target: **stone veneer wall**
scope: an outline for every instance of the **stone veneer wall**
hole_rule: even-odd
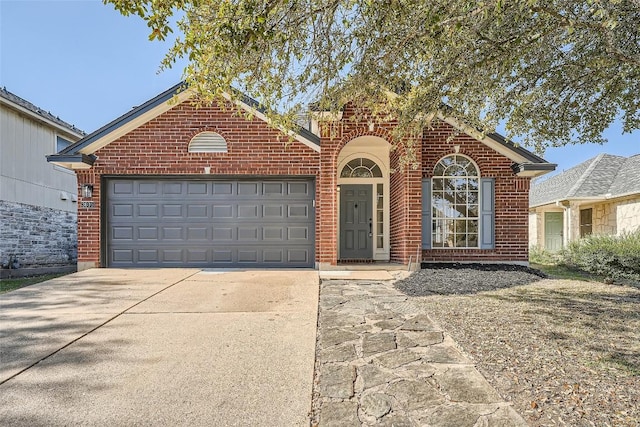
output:
[[[22,268],[51,267],[65,266],[75,264],[77,257],[77,216],[75,212],[69,212],[19,203],[0,201],[0,265],[5,267],[9,261],[10,257],[15,257]]]
[[[617,207],[616,217],[617,223],[617,232],[620,234],[624,232],[631,232],[640,230],[640,197],[638,197],[633,199],[620,202]]]
[[[596,234],[617,235],[616,210],[617,203],[604,203],[593,206],[592,217],[592,233]],[[579,217],[576,223],[579,225]]]

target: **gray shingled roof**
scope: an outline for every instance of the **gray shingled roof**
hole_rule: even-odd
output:
[[[86,133],[73,125],[64,121],[51,113],[42,109],[20,97],[10,92],[4,87],[0,89],[0,97],[5,99],[26,109],[43,118],[69,130],[75,134],[86,135]]]
[[[614,197],[636,193],[640,193],[640,154],[628,158],[606,154],[601,154],[542,182],[532,185],[530,192],[530,207],[543,205],[563,200]]]

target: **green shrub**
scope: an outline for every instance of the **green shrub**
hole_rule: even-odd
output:
[[[562,262],[562,255],[559,253],[550,252],[544,248],[537,245],[534,245],[529,248],[529,261],[532,263],[542,265],[556,265]]]
[[[569,266],[581,269],[585,271],[612,279],[623,279],[640,280],[640,229],[632,233],[626,233],[620,236],[598,235],[592,235],[570,243],[563,255],[563,262]]]

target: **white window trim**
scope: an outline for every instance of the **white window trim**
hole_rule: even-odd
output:
[[[455,156],[462,157],[471,162],[474,166],[477,172],[477,176],[472,176],[466,175],[465,178],[475,178],[478,182],[478,216],[475,218],[478,224],[477,233],[477,246],[452,246],[454,247],[435,246],[435,241],[433,233],[433,225],[436,220],[433,214],[434,198],[434,179],[454,179],[460,177],[450,176],[439,176],[432,175],[431,180],[430,192],[431,204],[429,231],[431,234],[431,249],[436,250],[456,250],[477,249],[481,249],[482,224],[480,212],[480,208],[483,195],[482,190],[480,169],[475,161],[471,158],[465,155],[457,153],[453,153],[442,157],[437,161],[434,170],[440,162],[446,158]]]

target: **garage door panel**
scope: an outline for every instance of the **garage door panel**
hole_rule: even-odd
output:
[[[205,204],[188,204],[187,207],[187,218],[209,218],[209,205]]]
[[[199,263],[199,262],[203,263],[207,261],[208,257],[208,249],[204,248],[191,248],[186,250],[186,262],[189,263]]]
[[[314,186],[312,181],[294,179],[274,180],[220,180],[198,181],[185,180],[176,182],[169,178],[152,180],[114,179],[107,182],[107,265],[115,267],[154,266],[239,267],[313,267],[315,223],[313,204]]]
[[[308,219],[309,217],[309,206],[305,205],[297,204],[292,204],[288,205],[288,217],[291,218],[297,218]]]
[[[163,249],[162,252],[162,257],[161,261],[164,263],[179,263],[179,264],[183,263],[183,249]]]
[[[306,264],[310,262],[310,252],[308,249],[300,248],[292,248],[287,251],[288,258],[287,259],[288,263],[293,264]]]
[[[201,195],[205,195],[209,193],[209,188],[210,184],[209,183],[201,182],[190,182],[192,183],[187,183],[187,194],[190,195],[194,195],[196,196]]]
[[[157,183],[149,182],[139,182],[137,187],[138,189],[138,194],[143,195],[145,194],[156,195],[158,194],[158,187]]]
[[[134,213],[133,204],[129,203],[124,203],[126,204],[116,204],[112,205],[112,215],[115,217],[133,217],[133,211]]]
[[[263,207],[263,211],[262,216],[266,219],[272,219],[281,220],[284,216],[285,209],[285,205],[281,204],[278,205],[266,204]]]
[[[258,205],[239,205],[237,211],[237,218],[240,219],[246,219],[248,218],[253,219],[258,217],[259,208]]]
[[[149,218],[158,218],[159,206],[156,204],[139,204],[138,203],[137,208],[138,217]]]
[[[213,213],[212,217],[216,219],[227,218],[234,218],[233,207],[234,206],[229,205],[225,205],[215,204],[212,209]]]
[[[313,187],[310,182],[288,182],[288,194],[291,195],[304,196],[313,197]]]
[[[157,227],[149,226],[141,226],[143,227],[138,227],[138,240],[158,240],[158,229]]]
[[[163,204],[162,207],[162,217],[165,218],[169,217],[170,218],[182,218],[183,214],[183,208],[184,206],[180,204]]]
[[[266,182],[262,184],[262,191],[265,196],[275,196],[279,197],[285,194],[284,189],[284,182]]]
[[[162,228],[162,236],[163,240],[182,240],[183,238],[183,231],[182,227],[171,227],[165,226],[163,227]]]
[[[133,263],[134,261],[133,254],[133,250],[129,249],[114,249],[112,252],[112,259],[114,262],[129,263]]]

